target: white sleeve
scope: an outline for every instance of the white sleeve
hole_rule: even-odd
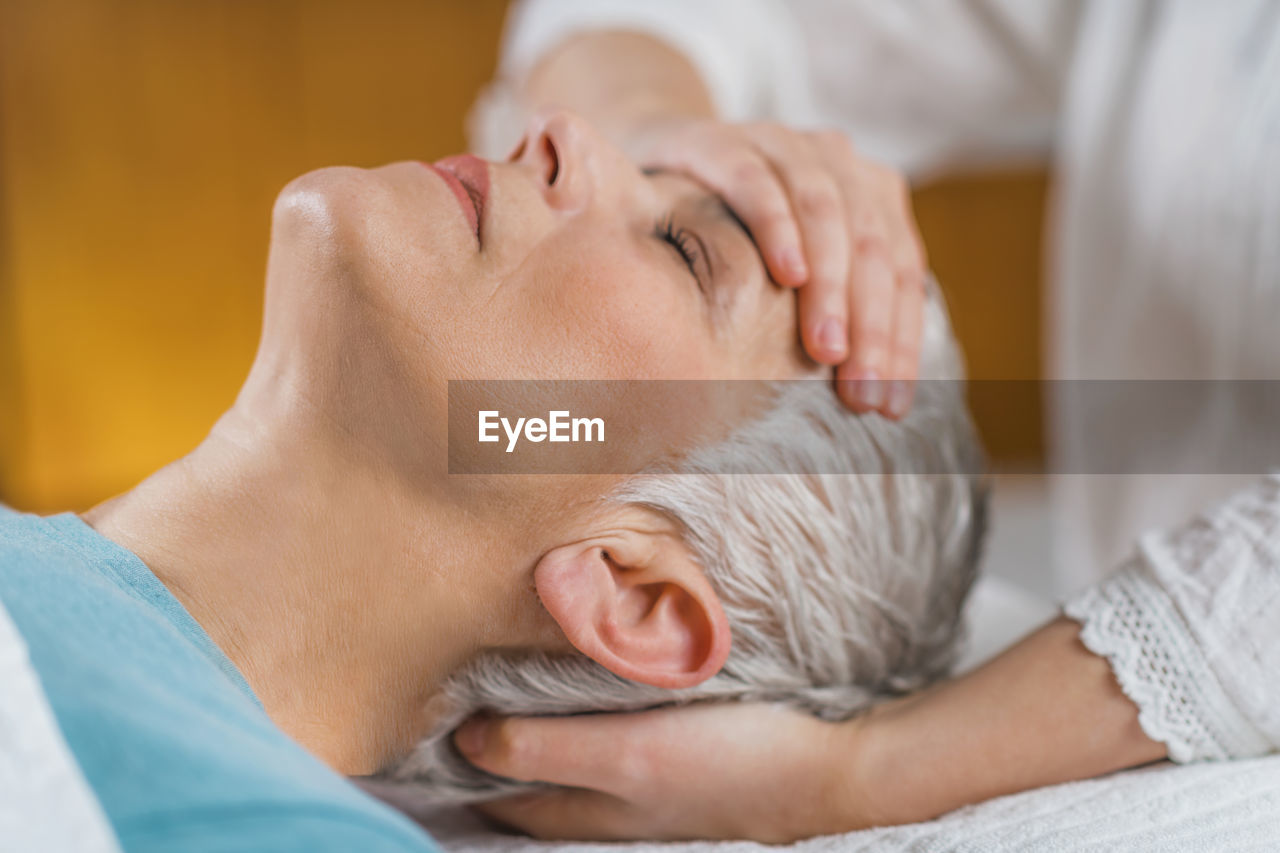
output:
[[[1083,592],[1065,605],[1065,613],[1082,624],[1081,639],[1090,650],[1108,659],[1123,691],[1140,709],[1139,721],[1149,738],[1165,743],[1174,762],[1249,757],[1275,751],[1280,745],[1280,476],[1273,475],[1214,510],[1172,531],[1144,536],[1137,553],[1115,575]]]
[[[1077,0],[827,0],[823,14],[803,23],[813,52],[810,59],[815,105],[827,122],[846,129],[862,152],[874,159],[892,164],[915,178],[935,172],[1015,160],[1042,163],[1049,159],[1058,130],[1064,96],[1088,2]]]
[[[789,96],[806,97],[808,90],[803,36],[782,0],[521,0],[508,15],[499,69],[501,77],[518,80],[548,51],[574,34],[608,29],[641,32],[661,40],[687,57],[705,82],[719,115],[733,121],[790,111]]]
[[[766,118],[801,126],[829,126],[844,129],[868,155],[914,174],[1010,157],[1046,157],[1052,142],[1062,90],[1083,3],[1062,0],[632,0],[523,0],[509,13],[498,80],[518,80],[540,57],[569,36],[591,30],[624,29],[643,32],[662,40],[686,55],[699,71],[721,116],[733,121]]]

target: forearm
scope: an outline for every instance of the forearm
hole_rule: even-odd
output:
[[[574,36],[546,54],[534,67],[521,87],[523,99],[531,109],[553,104],[580,113],[613,140],[625,146],[629,136],[646,125],[665,120],[715,116],[710,93],[695,68],[684,55],[659,40],[640,33],[605,31]]]
[[[866,750],[856,772],[861,776],[850,789],[860,801],[854,805],[861,821],[890,824],[925,820],[966,804],[1041,786],[1091,777],[1165,758],[1166,746],[1147,737],[1138,723],[1138,708],[1121,691],[1106,660],[1088,651],[1079,640],[1079,624],[1063,617],[1051,622],[978,670],[929,690],[874,710],[857,731]],[[870,804],[864,796],[866,791],[875,792]]]

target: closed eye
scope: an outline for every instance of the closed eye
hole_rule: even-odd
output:
[[[705,288],[701,279],[697,273],[696,264],[699,254],[696,245],[696,238],[690,232],[683,228],[675,225],[673,218],[669,216],[656,224],[653,233],[654,237],[670,245],[678,254],[692,275],[700,290],[705,294]]]

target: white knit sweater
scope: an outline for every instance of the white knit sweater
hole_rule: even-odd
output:
[[[1171,758],[1179,762],[1259,756],[1280,747],[1280,476],[1272,476],[1213,510],[1172,531],[1144,536],[1137,553],[1112,577],[1084,591],[1065,605],[1067,614],[1083,624],[1081,637],[1087,648],[1108,658],[1124,691],[1140,708],[1140,723],[1149,737],[1167,744]]]

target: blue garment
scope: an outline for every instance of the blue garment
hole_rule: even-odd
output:
[[[135,555],[102,536],[71,513],[46,518],[20,514],[0,505],[0,600],[28,647],[33,664],[65,740],[127,853],[253,851],[430,853],[439,849],[415,823],[364,793],[301,748],[272,723],[241,674],[179,602]]]

